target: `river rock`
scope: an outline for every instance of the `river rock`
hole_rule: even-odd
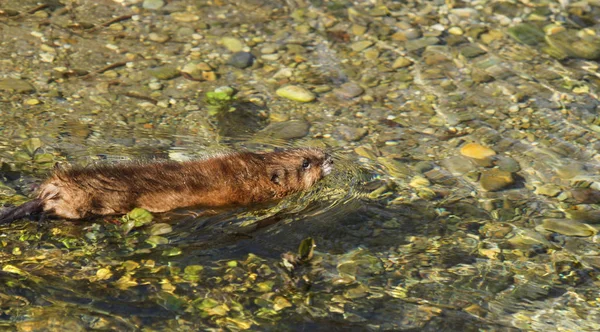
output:
[[[232,54],[228,61],[227,62],[228,65],[242,69],[249,67],[253,64],[255,58],[251,53],[247,52],[237,52],[233,54]]]
[[[495,151],[489,148],[476,143],[467,143],[460,149],[460,153],[465,156],[476,159],[484,159],[496,155]]]
[[[597,233],[597,230],[593,227],[587,224],[568,219],[544,219],[542,222],[541,227],[546,230],[569,236],[579,236],[584,237],[591,236]]]
[[[356,83],[352,82],[342,84],[339,88],[333,90],[334,93],[338,98],[343,99],[351,99],[360,95],[364,92],[364,90],[361,86]]]
[[[545,184],[538,187],[536,187],[535,193],[539,195],[542,195],[550,197],[555,197],[559,194],[560,194],[562,190],[561,189],[559,185],[548,183],[550,184]]]
[[[302,87],[293,85],[289,85],[278,89],[275,93],[279,96],[291,100],[299,102],[309,102],[313,101],[316,97],[313,93],[306,89]]]
[[[397,69],[407,67],[411,65],[412,63],[412,61],[404,57],[399,57],[393,62],[392,67],[393,69]]]
[[[304,137],[309,133],[310,125],[309,123],[303,120],[292,120],[290,121],[280,122],[271,124],[264,129],[263,132],[264,133],[275,138],[283,139],[285,140],[296,139]]]
[[[164,6],[165,4],[163,0],[144,0],[142,6],[144,9],[155,10],[160,8]]]
[[[11,78],[6,78],[4,79],[0,79],[0,91],[12,91],[25,94],[30,93],[35,91],[35,88],[31,84],[24,80]]]
[[[350,48],[354,51],[359,52],[373,45],[373,42],[369,41],[359,41],[350,45]]]
[[[239,39],[231,37],[224,37],[220,40],[224,47],[225,47],[230,51],[234,53],[242,51],[244,45]]]
[[[341,135],[344,140],[352,142],[353,141],[358,141],[368,134],[368,130],[364,128],[357,128],[344,125],[337,127],[337,132]]]
[[[509,186],[514,183],[512,173],[498,169],[497,167],[492,169],[486,169],[482,170],[480,180],[480,184],[484,190],[489,191],[498,191],[503,189]]]
[[[469,158],[462,156],[454,156],[441,161],[442,166],[453,174],[458,175],[462,175],[475,170],[475,167]]]
[[[600,191],[595,190],[591,188],[575,188],[570,190],[572,196],[576,204],[596,204],[600,203]]]
[[[156,78],[162,80],[167,80],[172,79],[179,76],[180,75],[180,71],[174,66],[173,66],[168,65],[156,68],[150,70],[150,74]]]
[[[501,170],[513,173],[520,171],[520,166],[518,162],[513,159],[509,157],[503,156],[495,156],[492,161],[492,164],[496,166]]]

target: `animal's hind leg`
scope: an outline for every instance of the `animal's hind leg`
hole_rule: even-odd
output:
[[[47,212],[46,211],[42,211],[44,212],[40,213],[38,218],[37,219],[38,224],[37,225],[38,231],[48,225],[49,218],[47,217],[49,216]]]

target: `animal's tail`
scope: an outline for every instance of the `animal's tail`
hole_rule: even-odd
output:
[[[38,199],[33,200],[18,206],[4,209],[3,211],[0,211],[0,225],[2,224],[11,223],[12,221],[26,217],[30,215],[39,213],[43,211],[43,204],[42,200]]]

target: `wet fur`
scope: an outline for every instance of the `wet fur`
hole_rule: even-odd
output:
[[[308,189],[330,171],[332,162],[330,157],[320,149],[294,149],[265,153],[244,152],[220,155],[202,160],[180,163],[171,161],[154,163],[133,163],[85,168],[57,169],[40,187],[37,199],[0,214],[0,223],[6,223],[33,213],[45,212],[55,216],[71,219],[79,219],[94,215],[123,214],[138,206],[153,212],[164,212],[177,208],[195,206],[215,207],[233,205],[246,205],[280,199],[292,193]],[[304,167],[308,163],[310,167]]]

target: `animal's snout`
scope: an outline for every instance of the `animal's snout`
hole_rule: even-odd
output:
[[[325,159],[324,159],[322,167],[323,171],[323,175],[327,175],[332,171],[333,167],[333,163],[334,163],[333,159],[330,154],[325,154]]]

